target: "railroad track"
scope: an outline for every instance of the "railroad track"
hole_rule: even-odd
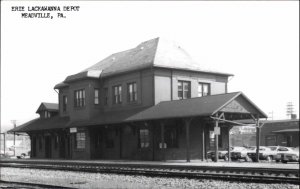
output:
[[[141,175],[149,176],[172,177],[194,178],[226,180],[247,182],[270,183],[281,183],[300,184],[299,175],[299,169],[256,168],[250,167],[229,167],[207,166],[198,166],[176,165],[171,165],[167,164],[163,165],[151,164],[136,164],[100,163],[90,162],[54,161],[44,162],[38,161],[30,160],[28,161],[0,161],[0,167],[7,167],[21,168],[40,169],[54,170],[73,171],[87,172],[100,173],[113,173],[118,174]]]

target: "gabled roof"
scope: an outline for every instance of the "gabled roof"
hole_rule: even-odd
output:
[[[52,112],[58,112],[58,104],[56,103],[50,103],[42,102],[36,112],[37,113],[41,112],[39,111],[44,111],[46,110]]]
[[[68,76],[65,81],[56,85],[55,88],[58,88],[67,86],[67,83],[76,80],[86,78],[97,78],[109,76],[126,72],[147,68],[153,67],[157,67],[179,69],[201,72],[218,74],[219,75],[232,76],[232,74],[216,72],[204,70],[194,61],[186,51],[179,46],[173,42],[160,38],[156,38],[148,41],[143,42],[136,47],[135,48],[113,54],[102,60],[96,64],[76,74]]]
[[[179,118],[199,116],[211,116],[215,114],[220,111],[221,112],[241,113],[245,113],[258,114],[260,118],[267,118],[266,114],[259,109],[244,95],[240,92],[235,92],[233,93],[222,94],[216,95],[211,95],[207,96],[188,99],[160,102],[160,103],[137,114],[127,119],[126,121],[139,121],[152,120],[174,118]],[[234,102],[234,109],[230,109]]]

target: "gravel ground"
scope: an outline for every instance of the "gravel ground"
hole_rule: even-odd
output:
[[[9,168],[1,168],[1,180],[7,181],[24,182],[43,184],[79,188],[129,188],[138,189],[142,188],[149,189],[157,189],[190,188],[200,188],[225,189],[299,189],[299,185],[285,184],[269,184],[247,183],[237,182],[219,181],[215,181],[207,179],[195,180],[197,179],[169,178],[150,177],[140,176],[132,176],[112,174],[93,173],[73,172],[65,171],[43,170],[31,169]]]

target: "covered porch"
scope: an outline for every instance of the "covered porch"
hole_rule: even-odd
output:
[[[182,157],[183,153],[186,160],[188,163],[192,159],[199,159],[203,160],[207,159],[206,151],[214,149],[215,154],[219,154],[219,148],[227,149],[229,153],[230,145],[229,132],[232,127],[238,125],[246,125],[241,121],[252,119],[256,126],[257,130],[256,144],[259,145],[260,118],[267,118],[266,114],[263,112],[242,93],[238,92],[236,93],[232,93],[208,96],[182,100],[162,102],[156,105],[134,115],[123,121],[130,124],[149,125],[151,126],[153,141],[153,160],[160,159],[160,160],[173,159],[177,157]],[[178,144],[175,144],[176,148],[174,148],[174,144],[168,145],[170,138],[177,138],[179,133],[176,133],[173,128],[178,128],[177,131],[178,132],[185,137],[178,137]],[[218,156],[215,156],[215,161],[218,162]],[[156,146],[158,146],[159,150],[155,150]],[[160,137],[155,140],[154,137]],[[158,144],[154,143],[158,140]]]

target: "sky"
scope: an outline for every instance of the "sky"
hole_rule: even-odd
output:
[[[230,80],[228,88],[229,92],[241,91],[272,119],[287,119],[286,112],[286,102],[293,102],[295,112],[299,118],[299,1],[253,1],[249,2],[241,1],[226,2],[218,1],[211,2],[205,1],[152,1],[107,2],[99,1],[51,1],[47,2],[29,1],[25,2],[17,1],[1,1],[1,129],[13,128],[11,120],[17,120],[17,126],[37,117],[36,111],[41,102],[58,102],[58,95],[53,89],[56,84],[62,81],[69,75],[77,73],[114,53],[136,47],[140,43],[157,37],[161,37],[177,42],[204,69],[235,74]],[[32,13],[26,10],[28,6],[80,6],[79,11],[62,12],[66,18],[57,18],[57,12],[51,13],[54,19],[38,18],[22,18],[21,13]],[[25,6],[25,11],[12,11],[12,6]]]

